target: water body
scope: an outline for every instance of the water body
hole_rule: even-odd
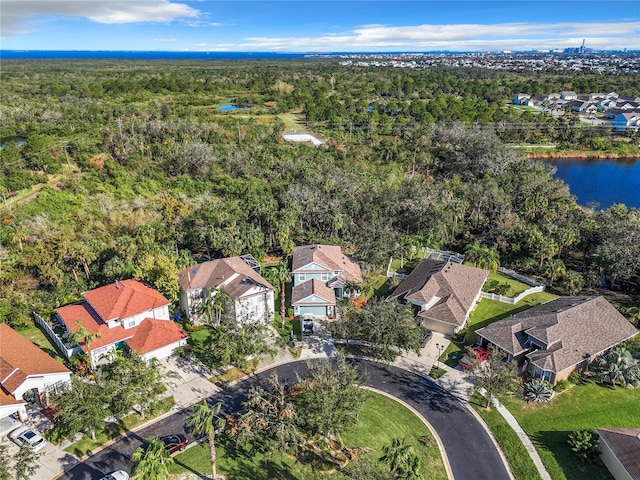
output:
[[[250,107],[244,106],[239,107],[236,105],[232,104],[229,104],[218,107],[217,110],[224,111],[248,110],[250,109]]]
[[[640,208],[640,159],[634,160],[598,160],[576,159],[563,159],[552,163],[557,169],[554,177],[562,180],[569,186],[571,193],[577,197],[577,204],[584,206],[592,206],[597,202],[600,209],[605,209],[617,203],[622,203],[630,207]]]
[[[17,147],[21,146],[26,142],[26,138],[22,137],[6,137],[8,138],[0,139],[0,149],[3,149],[5,146],[5,144],[12,143]]]

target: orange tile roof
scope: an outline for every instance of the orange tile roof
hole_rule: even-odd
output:
[[[0,383],[7,392],[12,393],[31,375],[38,375],[71,372],[65,366],[50,356],[6,324],[2,323],[0,327]]]
[[[140,355],[148,353],[160,348],[174,343],[180,340],[188,338],[188,334],[181,329],[177,324],[169,320],[160,320],[147,318],[137,327],[135,335],[127,341],[127,344]]]
[[[127,318],[140,313],[170,304],[170,302],[157,291],[144,283],[133,279],[128,279],[108,285],[83,293],[83,296],[90,304],[102,319],[106,321],[117,318]]]
[[[10,394],[4,390],[5,389],[0,388],[0,406],[15,405],[23,404],[27,402],[23,400],[17,400]]]
[[[89,333],[100,333],[100,338],[93,339],[88,349],[84,344],[80,345],[85,352],[89,352],[101,347],[124,341],[135,351],[140,354],[147,353],[163,346],[168,345],[188,336],[177,324],[170,320],[160,320],[148,318],[142,321],[140,325],[126,329],[119,325],[111,329],[96,315],[92,313],[91,306],[86,302],[59,308],[55,310],[72,332],[79,330],[74,320],[79,321]]]

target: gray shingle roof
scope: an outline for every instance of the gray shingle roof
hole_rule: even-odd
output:
[[[248,265],[239,257],[230,257],[206,262],[180,270],[178,281],[183,291],[198,290],[204,288],[210,289],[219,287],[224,283],[224,290],[232,299],[236,300],[254,287],[261,287],[273,292],[274,287],[265,279]]]
[[[353,259],[343,254],[339,246],[314,244],[315,245],[298,246],[294,248],[292,263],[292,270],[294,273],[311,263],[315,263],[324,267],[331,271],[343,271],[342,275],[346,281],[352,281],[358,283],[362,283],[362,274],[359,264]]]
[[[585,359],[608,349],[637,334],[638,330],[604,298],[600,297],[561,297],[499,321],[477,330],[477,334],[515,356],[526,352],[529,348],[527,341],[531,336],[546,347],[526,355],[534,365],[556,373],[578,364]]]
[[[601,441],[604,441],[609,448],[630,475],[632,479],[640,480],[640,428],[598,428],[597,431],[600,437]]]
[[[422,261],[394,291],[389,298],[394,299],[400,298],[422,304],[426,304],[438,296],[438,301],[427,310],[420,312],[420,316],[459,326],[464,324],[468,313],[488,276],[488,271],[455,263],[429,259]]]
[[[292,305],[300,305],[307,304],[305,305],[319,304],[326,305],[328,304],[335,305],[336,301],[335,297],[335,293],[333,289],[328,287],[322,282],[316,279],[312,279],[307,281],[292,288],[292,299],[291,301]],[[311,295],[315,295],[326,300],[326,302],[301,302]]]

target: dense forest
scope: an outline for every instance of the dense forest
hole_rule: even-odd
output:
[[[503,265],[547,279],[564,294],[602,286],[632,294],[640,287],[640,211],[620,205],[598,211],[579,208],[565,185],[551,177],[545,164],[530,160],[508,144],[554,142],[573,149],[604,149],[626,155],[639,151],[637,138],[615,139],[606,128],[582,126],[576,118],[549,118],[515,110],[507,105],[516,92],[543,94],[568,88],[583,93],[606,91],[638,95],[640,82],[638,75],[531,74],[464,69],[403,70],[346,68],[327,60],[280,62],[3,61],[0,76],[0,196],[0,320],[18,326],[29,323],[32,310],[46,312],[79,298],[79,292],[119,279],[134,277],[151,282],[171,300],[177,299],[177,270],[191,262],[250,252],[261,261],[267,255],[288,255],[295,245],[313,242],[336,243],[357,254],[369,272],[384,269],[391,255],[411,254],[412,246],[430,246],[476,255],[490,253]],[[321,147],[283,141],[282,134],[293,129],[310,132],[326,141]],[[248,108],[224,113],[217,107],[230,103]]]

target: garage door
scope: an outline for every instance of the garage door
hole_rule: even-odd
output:
[[[301,306],[300,309],[300,315],[307,313],[312,314],[317,317],[326,317],[327,313],[327,311],[326,306]]]

